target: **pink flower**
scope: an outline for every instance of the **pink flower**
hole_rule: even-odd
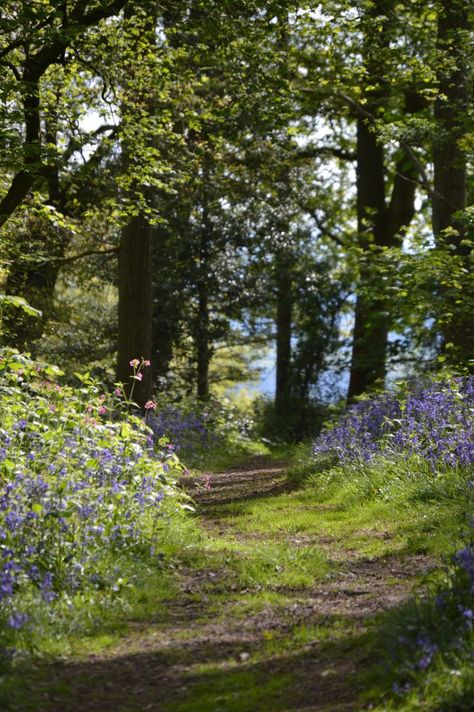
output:
[[[148,400],[145,404],[144,406],[145,410],[155,410],[156,408],[156,403],[152,400]]]
[[[118,397],[122,395],[122,393],[121,389],[117,387],[114,391],[114,395]]]
[[[139,359],[135,359],[137,358],[130,360],[130,365],[133,369],[134,368],[138,367],[140,363]]]
[[[99,414],[101,415],[105,415],[107,412],[107,408],[103,405],[101,405],[98,409]]]
[[[151,365],[151,364],[150,360],[144,360],[143,362],[143,366],[148,367],[152,366]]]
[[[143,377],[143,374],[141,373],[137,373],[131,377],[139,381],[142,381]]]

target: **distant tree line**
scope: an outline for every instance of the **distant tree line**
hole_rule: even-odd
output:
[[[471,370],[474,362],[473,193],[474,7],[466,0],[359,0],[326,0],[321,3],[185,0],[45,0],[33,3],[5,0],[0,11],[0,245],[0,293],[23,297],[43,314],[39,319],[3,306],[2,341],[23,350],[54,355],[73,365],[110,367],[116,355],[116,379],[128,382],[131,358],[142,357],[153,362],[133,395],[142,406],[154,390],[176,387],[178,380],[205,402],[212,390],[212,366],[222,348],[234,349],[225,377],[241,379],[249,349],[257,353],[273,343],[276,354],[275,421],[291,420],[293,431],[303,433],[312,400],[322,398],[326,376],[349,372],[348,401],[384,383],[388,375],[448,365]]]

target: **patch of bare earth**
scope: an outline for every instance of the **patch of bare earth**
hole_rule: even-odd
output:
[[[273,461],[269,465],[266,457],[258,456],[227,472],[183,478],[183,484],[200,507],[221,505],[238,500],[242,500],[266,496],[275,495],[285,490],[286,486],[286,471],[289,463],[282,461]]]
[[[49,682],[59,689],[57,693],[45,692],[38,712],[102,712],[163,711],[170,701],[189,699],[189,712],[193,710],[193,687],[203,681],[203,665],[212,664],[212,673],[205,675],[208,686],[212,684],[212,675],[221,684],[237,670],[251,671],[266,679],[289,675],[293,681],[285,693],[287,712],[346,712],[358,710],[354,674],[370,662],[357,642],[373,615],[400,603],[411,593],[416,576],[433,566],[425,556],[364,558],[357,552],[346,551],[342,558],[339,551],[333,573],[313,588],[293,590],[273,586],[272,591],[283,595],[282,603],[246,610],[245,595],[262,592],[262,587],[241,588],[231,570],[181,570],[180,597],[168,603],[165,621],[131,624],[127,635],[117,644],[99,655],[89,654],[79,660],[61,662],[48,668]],[[210,476],[211,489],[207,489],[208,477],[187,478],[187,487],[197,502],[205,525],[216,536],[226,531],[226,521],[215,517],[221,504],[252,497],[275,496],[285,489],[285,464],[257,459],[229,472]],[[316,630],[329,630],[328,634],[291,647],[292,630],[303,625]],[[334,541],[330,537],[290,538],[295,545],[311,543],[331,552]],[[284,648],[275,647],[275,654],[261,654],[266,642],[286,638],[291,642]],[[226,712],[225,702],[208,712]],[[382,533],[367,532],[367,536],[386,536]],[[329,626],[337,620],[340,626]]]

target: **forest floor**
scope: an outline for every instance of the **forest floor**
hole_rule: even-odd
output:
[[[405,601],[422,582],[425,574],[436,565],[436,556],[409,541],[408,529],[382,514],[379,518],[366,511],[353,512],[330,502],[319,502],[312,489],[290,486],[286,476],[287,462],[258,457],[225,473],[209,475],[210,490],[204,487],[207,477],[188,478],[186,485],[195,498],[203,537],[200,546],[193,545],[176,566],[173,576],[178,583],[173,596],[158,602],[147,618],[129,621],[123,634],[93,653],[89,650],[57,662],[39,665],[31,674],[39,712],[258,712],[337,712],[368,709],[358,698],[364,687],[363,674],[374,662],[373,638],[380,616]]]

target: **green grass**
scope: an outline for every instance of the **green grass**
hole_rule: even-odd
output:
[[[290,680],[289,676],[281,675],[271,677],[263,670],[256,669],[242,670],[230,668],[224,671],[204,670],[199,683],[193,686],[193,697],[192,702],[185,700],[181,702],[170,703],[165,706],[164,712],[212,712],[217,712],[221,710],[227,712],[277,712],[288,709],[285,697],[285,692]]]
[[[418,462],[379,462],[369,466],[336,467],[328,471],[306,462],[291,469],[291,491],[279,495],[221,505],[208,513],[213,518],[211,531],[202,528],[196,515],[164,529],[160,559],[154,568],[134,562],[133,587],[128,588],[122,604],[105,611],[99,626],[81,624],[81,612],[92,611],[92,619],[99,611],[85,602],[79,612],[77,630],[65,628],[55,640],[50,627],[36,652],[51,659],[63,654],[74,659],[93,649],[98,653],[115,644],[128,628],[128,621],[142,621],[165,634],[172,623],[173,646],[163,653],[169,664],[178,661],[183,667],[183,690],[166,701],[166,712],[246,712],[287,709],[293,690],[304,682],[305,661],[316,645],[329,680],[337,680],[340,661],[364,660],[364,678],[346,682],[354,690],[363,689],[363,698],[377,710],[468,710],[474,687],[470,651],[452,649],[455,631],[446,631],[446,652],[425,671],[418,672],[409,691],[400,698],[391,691],[409,657],[397,641],[408,627],[414,636],[428,618],[436,626],[436,613],[430,596],[417,604],[407,604],[360,623],[345,615],[313,616],[308,622],[295,620],[290,609],[303,605],[308,596],[349,561],[401,560],[408,555],[424,553],[440,564],[460,544],[467,515],[472,508],[466,483],[473,473],[453,471],[436,475]],[[209,624],[237,629],[254,616],[269,622],[257,631],[251,646],[236,642],[235,651],[201,658],[181,643],[205,632]],[[176,628],[170,602],[184,599],[199,608],[190,630],[185,619]],[[27,706],[11,678],[0,689],[21,701],[14,709],[35,710]],[[197,578],[197,587],[183,594],[179,584],[183,577]],[[376,663],[387,656],[387,650],[393,650],[396,661],[382,667]],[[44,691],[40,673],[33,686]],[[243,663],[238,657],[243,645],[247,656]],[[395,574],[386,585],[400,583]],[[420,590],[428,590],[420,574]],[[442,579],[442,574],[433,573],[433,582]]]
[[[382,461],[372,466],[336,468],[327,473],[305,463],[292,469],[291,482],[297,489],[278,496],[237,502],[221,506],[211,514],[225,526],[226,537],[207,540],[202,565],[225,563],[235,588],[253,587],[253,592],[221,597],[215,609],[223,619],[248,616],[269,609],[281,616],[295,594],[303,600],[306,591],[337,569],[339,563],[353,556],[370,559],[399,558],[412,554],[428,554],[442,566],[442,560],[461,543],[465,519],[470,507],[466,483],[470,473],[452,471],[438,476],[416,462],[392,463]],[[302,624],[284,635],[269,629],[251,658],[252,663],[268,663],[272,658],[291,657],[308,645],[323,644],[330,658],[339,644],[364,658],[370,650],[374,661],[384,656],[388,642],[395,641],[407,625],[407,610],[404,606],[369,622],[366,630],[350,631],[350,621],[336,616],[315,627]],[[435,681],[429,684],[433,702],[423,702],[423,687],[400,700],[391,693],[394,674],[378,668],[361,684],[365,689],[365,695],[379,712],[385,709],[435,709],[441,699],[453,700],[451,692],[441,695],[441,689],[455,689],[458,700],[470,687],[468,667],[460,665],[451,675],[455,678],[448,686]],[[220,680],[228,680],[228,675],[210,664],[193,692],[206,701],[203,708],[233,710],[233,704],[226,697],[222,707],[211,688]],[[175,708],[192,712],[193,704],[190,699]],[[293,684],[295,678],[292,672],[287,684]],[[400,583],[394,576],[387,584]],[[321,548],[321,537],[327,546]],[[433,581],[440,577],[434,572]]]
[[[79,593],[68,598],[63,597],[48,608],[35,606],[35,597],[28,608],[28,600],[22,601],[30,616],[30,622],[22,646],[17,649],[14,667],[6,666],[0,675],[0,709],[28,712],[37,710],[40,703],[36,688],[35,675],[31,676],[31,661],[40,666],[59,659],[80,659],[86,654],[95,653],[99,655],[116,644],[127,633],[130,623],[144,621],[152,623],[164,619],[166,614],[165,603],[179,596],[178,580],[176,572],[182,554],[185,559],[190,546],[195,549],[202,536],[196,520],[181,514],[169,516],[163,528],[162,547],[154,558],[144,551],[141,555],[104,558],[104,567],[120,568],[124,583],[123,588],[111,595],[100,590]],[[25,680],[31,680],[31,685],[25,689]]]
[[[228,437],[222,445],[215,447],[196,448],[188,452],[184,450],[180,452],[180,457],[196,474],[222,472],[234,467],[236,463],[240,464],[257,456],[264,456],[270,459],[278,457],[269,446],[262,442],[235,436],[237,437]]]
[[[396,609],[378,617],[364,641],[365,649],[370,649],[372,657],[378,661],[361,676],[364,692],[363,699],[377,712],[423,710],[431,712],[469,712],[473,709],[472,702],[474,698],[474,669],[472,663],[474,644],[474,635],[464,631],[461,636],[459,628],[449,617],[441,617],[436,603],[434,594],[418,600],[411,600]],[[426,669],[419,668],[418,662],[422,654],[418,642],[421,635],[438,646],[432,661]],[[394,686],[400,688],[401,692],[394,693]]]

